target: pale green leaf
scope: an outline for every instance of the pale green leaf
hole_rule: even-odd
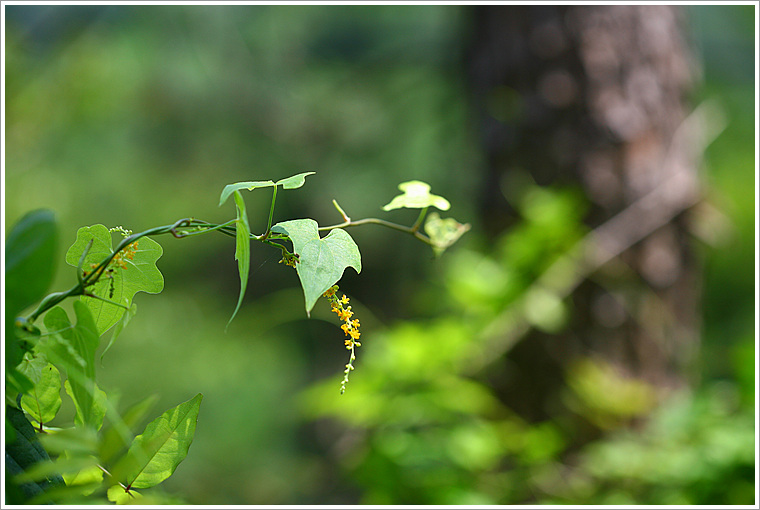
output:
[[[466,232],[470,229],[470,224],[461,224],[452,218],[441,219],[437,212],[433,212],[429,214],[424,227],[433,244],[433,249],[436,256],[440,256],[447,248],[453,244]]]
[[[194,398],[167,411],[147,425],[143,433],[135,438],[127,453],[117,464],[112,473],[116,479],[124,482],[128,488],[147,488],[155,486],[170,476],[185,457],[192,442],[202,397],[200,393]]]
[[[272,232],[282,233],[288,236],[293,244],[293,250],[299,257],[296,267],[304,292],[306,313],[309,314],[319,297],[340,279],[347,267],[353,267],[359,274],[361,270],[361,256],[358,247],[349,234],[341,229],[334,229],[324,238],[319,237],[318,226],[317,222],[311,219],[299,219],[279,223],[272,228]]]
[[[421,181],[414,180],[402,183],[397,187],[404,193],[393,198],[392,201],[384,206],[383,210],[387,211],[400,208],[415,208],[420,209],[432,206],[444,211],[450,209],[450,203],[444,198],[430,193],[430,185]]]
[[[87,290],[104,299],[123,305],[119,306],[102,300],[83,296],[81,299],[91,310],[96,322],[98,334],[102,334],[118,322],[127,309],[131,306],[134,295],[138,292],[158,293],[163,290],[164,283],[163,276],[156,266],[156,262],[163,255],[163,250],[158,243],[147,237],[137,240],[138,245],[132,260],[124,257],[125,269],[113,264],[110,266],[115,269],[112,280],[104,276]],[[66,263],[76,267],[82,254],[91,239],[93,243],[83,263],[83,270],[90,271],[113,252],[111,234],[104,225],[94,225],[89,227],[83,227],[78,230],[76,241],[69,249],[66,255]]]
[[[299,188],[304,185],[306,176],[315,174],[317,172],[305,172],[286,178],[280,180],[275,183],[278,185],[282,185],[283,189],[294,189]]]
[[[75,415],[75,424],[80,425],[86,423],[93,425],[97,431],[102,427],[107,408],[107,394],[95,384],[93,388],[94,395],[90,412],[89,421],[83,410],[77,397],[74,393],[70,380],[65,380],[64,385],[65,391],[72,399],[75,405],[76,414]]]
[[[114,485],[108,489],[107,494],[108,500],[120,505],[135,504],[139,504],[143,496],[134,490],[125,491],[125,488],[119,485]]]
[[[95,364],[94,359],[99,340],[96,326],[89,308],[82,301],[75,301],[73,305],[77,320],[76,324],[71,324],[65,311],[60,307],[56,307],[47,312],[44,318],[44,325],[50,333],[45,342],[40,342],[39,347],[50,361],[64,368],[71,383],[71,392],[78,405],[84,423],[95,426],[96,420],[93,403],[95,395]]]
[[[270,180],[262,181],[245,181],[226,185],[222,192],[220,197],[219,206],[223,205],[226,201],[235,191],[246,190],[251,191],[255,189],[267,187],[272,187],[281,185],[284,189],[295,189],[301,187],[305,182],[305,177],[309,175],[315,174],[315,172],[305,172],[289,177],[280,180],[276,182]]]
[[[21,401],[22,408],[39,424],[44,424],[52,421],[60,408],[62,403],[60,394],[61,384],[60,374],[56,367],[40,357],[27,363],[25,359],[19,368],[33,368],[32,363],[36,365],[42,363],[42,367],[34,380],[31,376],[30,378],[36,383],[31,392],[23,395]],[[28,377],[31,374],[25,373]]]
[[[265,181],[247,181],[230,184],[225,186],[220,197],[219,206],[223,205],[229,197],[231,195],[236,191],[245,189],[250,191],[259,188],[276,186],[274,182],[270,180]]]
[[[238,262],[238,266],[241,285],[238,301],[235,309],[227,324],[227,328],[238,312],[243,300],[247,285],[250,267],[250,230],[246,210],[245,203],[239,191],[234,191],[234,199],[237,211],[236,230],[236,247],[235,258]]]
[[[82,495],[90,495],[98,488],[103,479],[103,472],[98,466],[98,459],[94,456],[88,456],[83,459],[79,469],[69,470],[62,475],[67,486],[83,486],[82,491]],[[65,451],[61,458],[73,459],[77,458]]]

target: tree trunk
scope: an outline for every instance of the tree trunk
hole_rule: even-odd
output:
[[[698,269],[689,245],[683,212],[698,199],[696,172],[701,149],[686,114],[686,98],[696,74],[682,30],[685,12],[673,6],[534,6],[487,6],[474,9],[474,32],[468,60],[471,88],[481,119],[482,135],[489,171],[482,201],[483,224],[491,237],[500,234],[515,216],[501,191],[505,176],[517,170],[527,170],[538,185],[580,185],[592,205],[587,221],[593,232],[582,262],[589,269],[572,292],[573,332],[559,335],[528,334],[506,355],[518,374],[503,392],[504,401],[530,419],[541,419],[550,415],[567,374],[568,362],[590,356],[612,363],[620,374],[640,378],[661,390],[681,386],[697,342]]]

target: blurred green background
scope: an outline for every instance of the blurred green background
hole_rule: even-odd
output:
[[[615,399],[647,399],[633,382],[621,382],[603,365],[581,364],[567,371],[567,392],[578,414],[604,431],[595,440],[578,443],[563,417],[529,423],[499,401],[485,372],[487,355],[478,336],[504,303],[525,290],[507,285],[514,264],[526,261],[508,245],[535,254],[533,272],[545,266],[547,232],[561,233],[558,249],[580,236],[584,199],[566,190],[532,189],[512,227],[494,244],[478,227],[485,166],[461,67],[470,18],[464,6],[260,6],[6,6],[5,229],[33,208],[52,208],[60,225],[60,265],[52,291],[70,287],[75,273],[62,260],[79,227],[99,223],[138,231],[191,216],[213,222],[234,218],[233,206],[216,207],[222,187],[235,181],[276,179],[315,170],[302,189],[279,193],[275,221],[309,216],[324,225],[341,221],[330,201],[335,197],[352,218],[379,216],[411,225],[414,211],[381,212],[401,181],[420,178],[453,203],[449,215],[474,227],[442,258],[409,237],[373,225],[351,230],[364,259],[361,277],[348,270],[341,284],[362,323],[362,346],[345,396],[337,392],[347,358],[340,330],[323,302],[307,321],[296,273],[279,264],[279,251],[254,245],[247,299],[226,334],[223,329],[236,303],[239,284],[232,240],[221,235],[185,239],[159,238],[165,253],[158,263],[166,282],[162,295],[137,295],[138,314],[103,360],[97,382],[125,406],[157,393],[157,412],[204,393],[196,435],[188,457],[160,489],[192,504],[751,504],[755,495],[754,167],[754,7],[689,7],[693,39],[705,74],[694,100],[718,99],[728,126],[706,150],[704,176],[708,199],[722,220],[716,245],[697,244],[704,263],[701,352],[696,387],[654,409],[643,424],[629,428]],[[252,231],[262,232],[268,211],[269,191],[246,194]],[[599,388],[617,388],[616,398],[599,400]],[[73,419],[70,405],[56,419],[63,424]]]

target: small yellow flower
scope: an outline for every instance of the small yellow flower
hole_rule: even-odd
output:
[[[340,302],[345,305],[349,303],[349,298],[344,294]]]

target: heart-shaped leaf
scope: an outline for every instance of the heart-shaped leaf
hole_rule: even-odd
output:
[[[281,185],[285,189],[295,189],[301,187],[305,182],[305,177],[309,175],[315,174],[315,172],[305,172],[275,182],[271,180],[261,181],[247,181],[230,184],[224,187],[220,197],[219,206],[225,203],[226,201],[233,192],[245,189],[251,191],[258,188],[271,187]]]
[[[405,193],[395,197],[391,202],[383,207],[383,210],[387,211],[400,208],[413,208],[420,209],[432,206],[444,211],[450,209],[450,203],[444,198],[430,193],[430,185],[421,181],[414,180],[399,184],[398,188]]]
[[[82,296],[82,300],[91,310],[96,322],[99,336],[117,323],[127,309],[131,306],[133,297],[137,292],[158,293],[162,291],[164,284],[163,276],[156,266],[156,262],[164,252],[158,243],[147,237],[142,237],[137,242],[138,244],[132,259],[123,256],[121,260],[127,268],[114,266],[113,278],[101,277],[97,284],[87,289],[96,295],[124,306],[117,306],[99,299]],[[111,233],[104,225],[95,225],[88,227],[78,229],[76,241],[69,249],[66,255],[66,262],[71,265],[77,267],[82,254],[91,240],[93,241],[82,265],[84,270],[92,270],[92,264],[98,264],[112,253]]]
[[[361,256],[358,247],[349,234],[341,229],[334,229],[324,238],[319,237],[318,226],[317,222],[311,219],[299,219],[279,223],[272,227],[272,232],[282,233],[288,236],[293,244],[293,250],[299,257],[296,269],[304,291],[306,311],[308,315],[319,297],[340,279],[346,267],[353,267],[359,274],[361,270]]]
[[[62,402],[60,395],[61,383],[59,371],[42,356],[38,356],[29,360],[25,358],[18,369],[35,383],[34,388],[28,393],[23,395],[21,402],[22,407],[37,423],[44,424],[50,422],[54,418],[61,406]]]

